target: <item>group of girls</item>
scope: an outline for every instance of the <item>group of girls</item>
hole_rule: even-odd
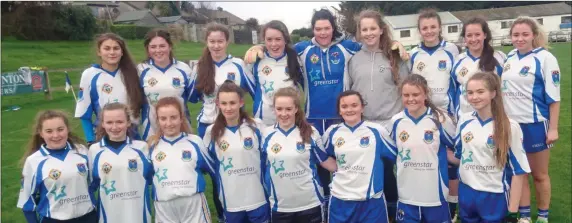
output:
[[[208,172],[211,176],[219,221],[236,222],[390,222],[451,222],[455,217],[457,200],[461,222],[517,222],[516,211],[520,211],[520,222],[530,222],[530,192],[525,175],[531,172],[535,180],[539,205],[539,222],[547,222],[550,188],[547,171],[550,146],[558,137],[559,71],[556,59],[544,48],[546,41],[537,23],[529,18],[517,18],[510,30],[515,49],[507,57],[490,46],[491,33],[485,20],[476,18],[465,23],[461,34],[468,50],[460,55],[458,48],[442,39],[439,15],[433,10],[424,10],[420,14],[417,26],[424,41],[409,54],[392,40],[390,31],[378,12],[366,10],[359,14],[357,38],[361,43],[346,40],[338,30],[333,16],[328,10],[319,10],[312,16],[313,40],[297,43],[293,48],[284,23],[272,20],[262,28],[265,47],[255,46],[245,54],[246,63],[228,54],[229,32],[223,25],[210,24],[207,28],[205,49],[195,70],[173,58],[173,45],[167,31],[151,30],[144,43],[149,58],[135,68],[124,41],[114,34],[102,34],[96,41],[101,64],[92,66],[82,74],[76,117],[80,117],[90,149],[86,150],[71,132],[65,115],[52,111],[41,112],[25,161],[19,203],[29,222],[84,222],[150,222],[152,197],[156,222],[211,222],[204,193],[206,184],[201,172]],[[191,134],[189,113],[186,102],[203,104],[197,119],[198,136]],[[244,95],[247,91],[254,98],[253,119],[244,109]],[[306,106],[302,104],[298,84],[302,86]]]

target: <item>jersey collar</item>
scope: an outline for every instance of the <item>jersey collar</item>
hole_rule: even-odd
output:
[[[296,125],[294,125],[289,129],[285,131],[277,124],[276,128],[282,133],[286,136],[288,136],[296,127]]]
[[[466,52],[468,57],[474,61],[478,60],[479,59],[481,58],[479,57],[475,57],[471,54],[469,50],[468,51],[468,48]]]
[[[156,65],[153,59],[150,58],[149,60],[149,64],[153,66],[162,72],[165,73],[172,65],[177,63],[178,62],[174,59],[176,58],[172,58],[171,63],[169,64],[164,68],[162,68]]]
[[[49,154],[51,153],[47,150],[46,145],[47,144],[43,144],[43,146],[42,144],[39,150],[40,152],[43,156],[51,155]],[[66,144],[66,147],[63,149],[70,150],[71,150],[71,146],[68,141]]]
[[[357,129],[362,125],[364,121],[363,120],[361,121],[353,127],[350,127],[350,126],[345,123],[347,122],[343,122],[344,126],[345,126],[352,132],[353,132]]]
[[[110,75],[114,77],[115,77],[115,76],[119,70],[119,66],[115,71],[109,71],[105,69],[99,64],[93,64],[92,67],[97,68],[104,71]]]
[[[160,137],[162,138],[161,139],[165,142],[169,143],[172,146],[173,145],[188,135],[184,132],[182,132],[178,137],[171,141],[172,140],[167,139],[164,135]]]
[[[409,114],[408,109],[404,109],[404,112],[406,116],[416,124],[420,123],[418,122],[420,121],[427,115],[432,114],[432,112],[431,108],[427,107],[427,111],[420,116],[421,117],[415,118]]]
[[[227,60],[232,58],[232,57],[229,53],[226,58],[219,62],[214,61],[214,64],[218,67],[222,66]]]
[[[419,48],[423,50],[429,54],[430,55],[431,55],[439,49],[445,46],[446,45],[446,41],[445,40],[441,40],[441,42],[433,48],[433,47],[430,49],[425,46],[424,46],[423,42],[419,43]]]
[[[482,126],[484,126],[493,120],[493,118],[492,117],[488,119],[483,121],[478,115],[479,114],[475,111],[473,114],[473,116],[475,116],[481,125]]]
[[[265,51],[265,53],[267,58],[271,58],[277,61],[277,62],[286,56],[286,49],[285,49],[282,55],[281,55],[277,57],[276,58],[271,56],[268,52],[269,51]]]
[[[118,148],[116,149],[107,146],[107,145],[105,141],[105,137],[103,137],[100,141],[100,147],[105,147],[107,148],[116,154],[118,154],[126,147],[124,146],[131,145],[132,143],[131,139],[127,136],[126,138],[126,142]]]

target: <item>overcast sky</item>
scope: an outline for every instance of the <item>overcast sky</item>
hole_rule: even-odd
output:
[[[245,20],[252,17],[258,19],[259,23],[263,24],[272,20],[280,20],[286,24],[286,25],[291,33],[293,29],[297,29],[310,26],[310,22],[314,9],[319,9],[323,7],[328,7],[328,9],[332,11],[331,6],[339,7],[339,2],[216,2],[216,7],[221,7],[225,10]]]

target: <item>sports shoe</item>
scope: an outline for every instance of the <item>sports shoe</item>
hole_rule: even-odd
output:
[[[455,223],[456,222],[458,217],[457,213],[456,212],[451,220],[453,223]]]
[[[543,217],[538,217],[536,221],[536,223],[548,223],[548,219]]]
[[[531,223],[531,219],[528,217],[524,218],[520,218],[518,222],[519,223]]]

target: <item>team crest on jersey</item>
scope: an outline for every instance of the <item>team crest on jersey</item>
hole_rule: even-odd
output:
[[[128,162],[128,170],[132,172],[136,172],[138,168],[137,161],[136,159],[129,159]]]
[[[409,135],[406,131],[402,131],[399,136],[399,138],[402,142],[406,142],[408,140],[409,136]]]
[[[419,62],[417,66],[416,65],[417,70],[421,72],[425,67],[426,66],[423,62]]]
[[[340,147],[344,145],[345,144],[345,140],[341,137],[337,138],[335,142],[335,146],[339,148]]]
[[[158,153],[155,157],[155,159],[159,162],[163,161],[166,157],[166,154],[165,153],[161,151],[161,152]]]
[[[253,139],[250,137],[246,137],[244,140],[243,144],[244,148],[244,149],[249,150],[251,150],[253,147]]]
[[[472,133],[473,132],[469,132],[467,133],[463,136],[463,140],[465,143],[469,143],[474,137]]]
[[[271,151],[275,153],[275,154],[281,151],[282,147],[280,144],[276,143],[271,147]]]
[[[553,72],[552,70],[552,79],[555,86],[559,86],[560,84],[560,72],[558,70],[554,70]]]
[[[262,73],[266,74],[264,75],[269,75],[272,71],[272,69],[268,66],[267,65],[262,69]]]
[[[108,94],[110,94],[112,92],[113,88],[112,86],[106,83],[102,86],[102,91]]]
[[[180,78],[176,77],[175,76],[172,80],[172,86],[175,88],[180,88],[181,86],[181,82]]]
[[[155,78],[154,77],[150,78],[147,82],[149,85],[149,86],[153,87],[154,86],[158,83],[158,80]]]
[[[506,64],[503,70],[503,73],[507,72],[510,68],[511,67],[510,64]]]
[[[57,180],[59,179],[61,175],[61,171],[56,169],[51,169],[49,173],[49,178],[51,178],[53,180]]]
[[[400,221],[404,220],[404,216],[405,214],[403,210],[401,209],[400,208],[397,212],[396,218],[398,218],[396,219]]]
[[[228,72],[227,75],[227,79],[230,80],[234,81],[236,77],[236,74],[233,72]]]
[[[102,165],[102,169],[105,174],[111,173],[109,172],[112,170],[112,166],[108,163],[106,162]]]
[[[296,151],[301,154],[305,152],[306,151],[305,146],[306,145],[302,142],[297,142],[296,145]]]
[[[494,149],[495,147],[493,136],[494,135],[489,135],[487,139],[487,143],[486,144],[489,149]]]
[[[530,68],[529,66],[525,66],[520,70],[519,74],[520,76],[525,77],[528,75]]]
[[[424,137],[423,141],[427,144],[431,144],[434,140],[434,131],[428,130],[427,129],[424,133]]]
[[[463,77],[468,73],[468,69],[465,67],[464,67],[459,71],[459,75],[462,77]]]
[[[442,71],[446,70],[446,60],[440,60],[438,64],[438,70]]]
[[[84,163],[79,163],[77,164],[76,165],[76,166],[80,175],[83,176],[85,176],[87,172],[87,169]]]
[[[360,147],[364,148],[369,146],[370,142],[369,136],[364,136],[366,137],[362,137],[360,140]]]
[[[334,52],[330,54],[330,62],[333,64],[339,64],[340,61],[339,54],[338,52]]]
[[[226,151],[229,147],[229,143],[227,141],[223,140],[222,139],[219,146],[220,148],[223,152]]]
[[[191,153],[192,155],[191,151],[187,150],[183,150],[182,153],[182,161],[187,162],[191,160]]]
[[[315,64],[319,62],[319,57],[315,54],[314,54],[310,57],[310,61],[313,63],[311,64]]]

